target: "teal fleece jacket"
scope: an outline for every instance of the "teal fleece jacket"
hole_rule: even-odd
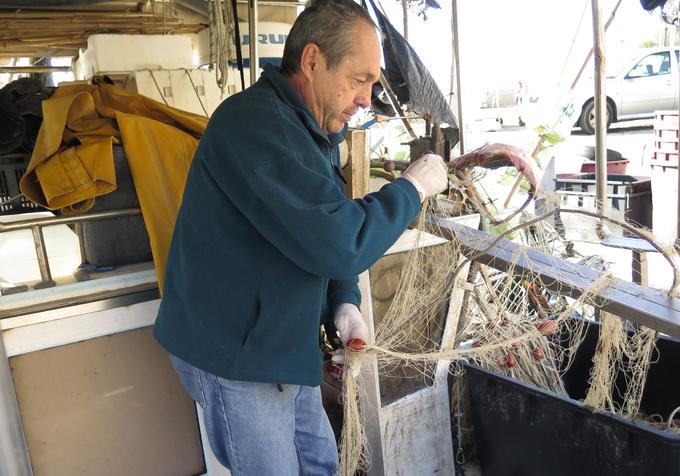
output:
[[[402,178],[361,199],[347,200],[341,184],[337,146],[346,133],[327,134],[320,128],[299,95],[274,66],[268,66],[255,85],[225,100],[213,114],[192,161],[169,253],[163,295],[154,331],[157,340],[171,353],[201,369],[226,379],[317,386],[322,378],[319,326],[342,302],[360,304],[357,275],[370,267],[396,240],[420,210],[419,194],[410,182]]]

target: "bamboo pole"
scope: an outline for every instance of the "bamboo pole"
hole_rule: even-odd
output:
[[[72,70],[69,66],[0,66],[0,73],[10,73],[14,74],[21,73],[44,73],[63,72],[67,72]]]
[[[0,12],[0,18],[51,18],[62,17],[66,18],[83,17],[120,17],[124,18],[135,17],[140,17],[153,18],[153,13],[133,12],[128,11],[122,12],[110,12],[106,13],[102,12],[89,12],[75,11],[71,12],[67,11],[61,11],[57,12],[53,11],[20,11],[16,12]]]
[[[578,83],[579,80],[594,52],[594,48],[595,47],[591,48],[584,61],[579,71],[573,81],[570,87],[569,92],[573,91]],[[618,0],[609,17],[604,27],[604,32],[606,32],[615,17],[617,11],[619,7],[623,0]]]
[[[593,49],[594,53],[594,82],[595,88],[594,105],[596,126],[595,131],[596,153],[596,188],[597,210],[602,216],[607,214],[607,172],[606,149],[606,124],[607,120],[606,113],[606,94],[604,80],[605,59],[603,37],[604,37],[599,0],[592,0],[593,35],[594,39]]]
[[[459,133],[459,149],[461,155],[465,154],[465,130],[463,113],[460,62],[460,52],[458,31],[459,27],[458,4],[457,0],[452,0],[452,18],[453,66],[455,69],[455,75],[457,99],[457,105]]]
[[[571,84],[569,90],[570,94],[575,88],[594,52],[594,46],[586,56],[582,65]],[[523,174],[519,174],[504,204],[504,208],[508,208],[511,200],[523,178]],[[608,19],[604,27],[605,34],[615,17],[617,11],[623,0],[618,0],[618,1],[612,10]],[[540,153],[545,142],[545,136],[541,136],[531,155],[533,158],[537,158],[537,154]]]

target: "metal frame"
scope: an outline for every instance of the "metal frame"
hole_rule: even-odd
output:
[[[86,221],[90,221],[137,215],[141,214],[140,209],[135,208],[97,212],[82,215],[72,216],[60,216],[28,219],[9,223],[0,223],[0,233],[11,231],[29,229],[32,231],[42,281],[34,286],[37,289],[55,286],[55,282],[52,279],[46,247],[42,229],[45,226],[63,224],[79,224]],[[79,234],[79,239],[81,246],[81,254],[83,250],[82,227],[77,227]]]

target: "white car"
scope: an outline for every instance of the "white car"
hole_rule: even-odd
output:
[[[617,74],[606,78],[607,114],[607,128],[613,122],[653,117],[654,111],[661,110],[678,110],[680,87],[680,47],[672,47],[647,49],[631,61]],[[593,85],[582,80],[576,94],[575,106],[581,106],[581,111],[576,123],[585,133],[594,134],[594,112]]]

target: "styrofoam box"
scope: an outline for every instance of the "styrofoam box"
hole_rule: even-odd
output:
[[[215,71],[201,70],[197,69],[191,70],[183,70],[138,71],[131,74],[126,84],[127,88],[140,94],[161,102],[166,102],[170,106],[201,115],[205,115],[204,108],[209,116],[226,97],[240,90],[240,79],[236,85],[234,71],[229,67],[227,85],[223,95],[216,82]]]
[[[80,51],[78,58],[74,61],[73,68],[76,79],[81,80],[90,79],[93,75],[101,73],[128,72],[149,69],[180,69],[193,67],[193,54],[190,36],[180,35],[138,35],[99,34],[88,37],[87,48]]]

